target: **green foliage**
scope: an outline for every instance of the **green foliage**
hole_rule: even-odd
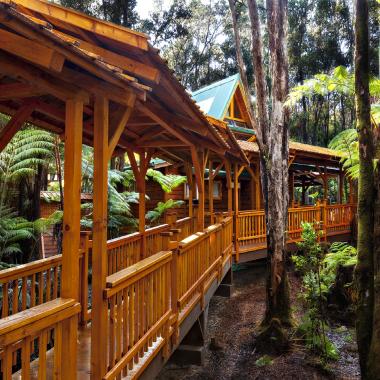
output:
[[[146,219],[152,223],[159,221],[163,215],[164,215],[167,210],[181,206],[184,202],[182,201],[169,199],[168,201],[164,202],[158,202],[157,206],[155,209],[148,211],[146,215]]]
[[[50,133],[33,127],[27,127],[17,133],[7,145],[4,150],[0,153],[0,207],[9,203],[7,198],[12,186],[18,184],[22,179],[29,178],[37,174],[38,166],[45,166],[48,160],[52,158],[53,146],[53,138]]]
[[[168,174],[166,175],[162,173],[159,171],[152,169],[148,169],[147,172],[146,176],[156,182],[160,184],[161,188],[167,193],[171,193],[174,189],[187,181],[187,178],[184,176],[172,174]]]
[[[295,264],[296,268],[303,276],[303,287],[301,295],[305,303],[307,310],[299,327],[299,331],[304,338],[308,347],[314,351],[322,355],[322,358],[336,360],[340,356],[336,348],[326,335],[327,325],[327,318],[325,312],[326,297],[331,287],[335,282],[338,267],[341,265],[354,265],[357,261],[357,253],[355,248],[345,243],[337,242],[332,244],[329,248],[328,254],[324,255],[322,247],[318,242],[318,234],[310,223],[302,223],[302,241],[297,246],[303,251],[291,257]]]
[[[0,262],[4,259],[9,259],[11,256],[17,260],[18,255],[22,254],[22,252],[20,244],[24,241],[30,239],[36,240],[38,234],[43,232],[52,225],[61,221],[62,216],[62,212],[57,211],[48,218],[41,218],[33,222],[28,221],[21,217],[17,216],[17,212],[8,207],[0,207]]]
[[[255,365],[259,367],[263,367],[274,364],[273,363],[273,359],[270,356],[266,355],[264,355],[255,361]]]
[[[307,311],[299,328],[299,331],[302,335],[308,347],[326,359],[336,359],[337,351],[326,335],[326,317],[324,308],[324,304],[328,290],[328,286],[323,281],[321,274],[323,258],[323,250],[321,246],[318,242],[318,234],[310,223],[302,223],[302,241],[297,244],[302,252],[292,257],[298,271],[303,274],[303,287],[301,295],[305,303]]]
[[[342,164],[348,175],[350,178],[357,179],[359,175],[359,162],[358,139],[358,134],[356,129],[348,129],[341,132],[332,139],[329,144],[329,148],[333,149],[337,151],[344,156],[341,159]]]
[[[357,252],[356,248],[346,243],[342,242],[334,242],[331,246],[323,261],[323,267],[321,273],[323,281],[329,289],[333,284],[334,284],[338,267],[341,266],[347,266],[356,265],[357,261]]]
[[[339,360],[339,352],[336,347],[328,338],[325,333],[328,327],[328,326],[315,315],[315,310],[313,309],[307,312],[303,317],[302,321],[298,328],[298,332],[304,337],[307,347],[317,353],[322,353],[323,359],[334,360]]]

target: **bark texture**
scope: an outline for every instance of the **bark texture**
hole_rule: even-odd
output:
[[[373,260],[374,210],[374,173],[373,164],[374,152],[370,113],[369,80],[369,56],[368,51],[369,47],[368,34],[368,0],[356,0],[355,7],[356,14],[355,27],[355,95],[357,122],[357,127],[359,135],[359,146],[360,168],[358,192],[358,262],[355,272],[355,276],[358,289],[357,317],[356,330],[362,379],[369,379],[368,366],[368,361],[372,337],[373,309],[374,302],[373,285]]]
[[[266,4],[269,36],[270,70],[272,81],[271,96],[269,100],[264,69],[262,47],[262,41],[258,9],[256,0],[248,0],[248,6],[251,23],[252,45],[252,57],[254,68],[257,118],[255,111],[251,112],[255,119],[254,126],[260,151],[261,179],[266,214],[268,255],[267,305],[261,338],[270,340],[273,334],[278,335],[279,328],[291,324],[290,300],[286,266],[286,247],[287,213],[289,200],[288,183],[288,112],[283,105],[288,93],[288,64],[286,43],[287,31],[287,0],[268,0]],[[234,0],[229,0],[232,15],[237,51],[237,59],[240,72],[244,71],[244,66],[241,55],[239,32],[237,25]],[[270,101],[270,113],[269,115],[268,105]],[[247,87],[246,92],[250,93]]]

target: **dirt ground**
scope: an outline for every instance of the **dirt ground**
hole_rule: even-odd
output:
[[[352,329],[344,326],[333,326],[329,335],[339,349],[340,359],[329,364],[327,369],[323,368],[304,346],[295,342],[289,352],[273,359],[272,364],[260,367],[255,363],[262,355],[255,352],[254,343],[254,333],[262,318],[265,307],[265,266],[258,264],[240,266],[234,274],[234,287],[233,296],[229,299],[214,296],[210,304],[205,359],[205,366],[195,366],[179,367],[169,362],[161,372],[158,380],[187,380],[191,379],[208,380],[214,379],[221,380],[255,379],[264,380],[274,379],[291,380],[328,379],[351,380],[360,379],[356,346]],[[292,301],[295,317],[299,319],[302,307],[297,297],[300,286],[299,280],[292,274],[290,280],[292,292]]]

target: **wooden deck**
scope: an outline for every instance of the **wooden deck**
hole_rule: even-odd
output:
[[[303,206],[295,208],[289,208],[288,215],[288,248],[291,250],[295,248],[297,242],[301,241],[302,223],[307,222],[313,224],[316,230],[320,231],[321,234],[320,239],[326,241],[349,240],[352,235],[355,221],[356,205],[352,204],[337,204],[333,205],[321,204],[316,206]],[[234,260],[241,263],[266,257],[266,232],[265,215],[264,210],[251,211],[241,211],[234,217],[235,231]]]

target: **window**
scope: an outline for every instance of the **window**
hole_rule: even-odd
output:
[[[190,192],[190,188],[188,183],[185,183],[184,186],[184,199],[187,200],[189,199]],[[195,186],[195,195],[193,191],[193,199],[199,199],[198,189],[196,183]]]

